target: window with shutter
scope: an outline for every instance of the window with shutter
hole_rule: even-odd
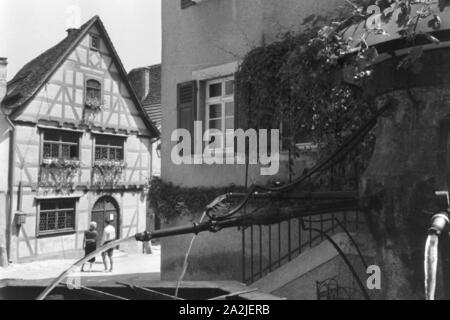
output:
[[[206,86],[205,121],[205,126],[206,130],[218,129],[223,134],[217,135],[211,135],[209,147],[217,151],[220,150],[230,152],[234,152],[234,150],[226,150],[226,140],[233,137],[226,135],[227,130],[236,130],[236,113],[234,99],[235,89],[234,76],[206,82]]]
[[[196,120],[197,96],[197,81],[190,81],[178,85],[178,108],[177,112],[178,116],[178,123],[177,127],[180,129],[185,129],[189,131],[191,135],[192,146],[192,150],[194,150],[194,123]]]

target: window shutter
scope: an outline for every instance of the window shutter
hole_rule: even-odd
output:
[[[194,4],[196,3],[191,0],[181,0],[181,9],[185,9],[193,5],[196,5]]]
[[[196,113],[197,101],[197,81],[191,81],[187,82],[178,84],[177,92],[178,100],[177,117],[178,115],[177,127],[180,129],[185,129],[189,131],[191,135],[192,147],[192,152],[194,152],[194,122],[196,121],[197,111]]]

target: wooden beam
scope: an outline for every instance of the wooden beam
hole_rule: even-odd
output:
[[[131,284],[119,282],[116,283],[128,287],[151,298],[159,297],[164,299],[158,299],[161,300],[186,300],[184,299],[167,294],[163,293],[157,291],[142,287]]]
[[[230,298],[236,297],[240,295],[251,293],[258,291],[258,289],[250,289],[248,290],[242,291],[228,294],[213,298],[209,299],[210,300],[226,300]]]
[[[94,297],[110,300],[131,300],[129,299],[119,296],[111,294],[97,290],[83,286],[82,285],[80,289],[85,293]]]

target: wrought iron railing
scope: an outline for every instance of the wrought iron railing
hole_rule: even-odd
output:
[[[339,232],[357,231],[362,220],[359,216],[360,207],[357,205],[349,211],[343,212],[331,204],[329,210],[324,214],[320,215],[308,216],[308,213],[279,224],[267,226],[252,226],[242,230],[242,258],[243,282],[250,284],[254,282],[292,260],[302,253],[306,248],[310,248],[324,241],[329,236]],[[376,123],[376,119],[384,110],[380,110],[377,115],[362,128],[339,149],[332,155],[312,169],[311,174],[306,174],[304,178],[300,178],[295,185],[295,189],[312,194],[325,191],[330,194],[346,191],[358,195],[360,175],[364,170],[373,150],[370,132]],[[303,199],[304,203],[311,204],[321,199]]]
[[[242,258],[243,282],[249,284],[253,283],[286,264],[290,262],[309,249],[325,241],[324,234],[332,235],[337,233],[350,231],[355,232],[359,230],[363,221],[359,216],[358,211],[353,212],[346,212],[326,214],[314,217],[300,218],[295,218],[285,222],[267,226],[252,226],[242,230]]]

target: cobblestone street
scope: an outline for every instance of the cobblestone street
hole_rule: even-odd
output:
[[[144,255],[143,254],[125,253],[121,251],[115,250],[114,257],[114,271],[111,273],[105,273],[101,256],[96,256],[96,262],[93,267],[92,272],[75,273],[74,275],[80,274],[83,277],[106,277],[136,274],[150,274],[149,280],[160,280],[160,246],[152,246],[152,254]],[[73,259],[67,259],[65,260],[48,260],[19,264],[12,264],[6,268],[0,268],[0,280],[12,279],[17,280],[38,280],[54,278],[77,261]]]

